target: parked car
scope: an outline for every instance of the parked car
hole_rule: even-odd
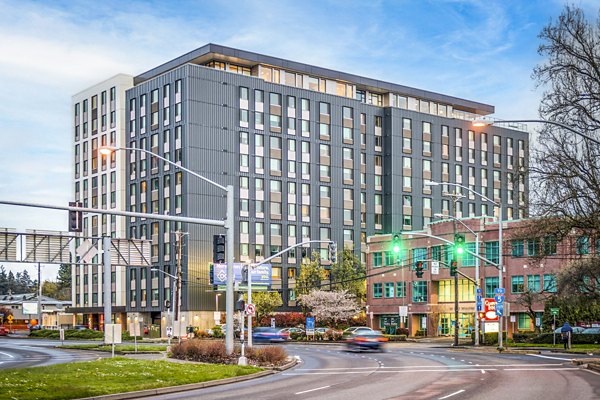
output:
[[[76,325],[72,328],[75,330],[85,330],[89,329],[87,325]]]
[[[600,334],[600,327],[591,327],[586,329],[581,332],[583,334]]]
[[[253,342],[280,342],[285,341],[289,339],[289,332],[282,332],[282,328],[261,327],[257,327],[253,329],[252,336]]]
[[[578,334],[583,333],[584,329],[585,330],[587,329],[582,327],[577,326],[573,326],[572,328],[573,330],[573,334]],[[562,326],[556,329],[555,329],[554,333],[559,334],[561,333]]]
[[[347,339],[347,343],[349,350],[359,351],[364,350],[369,350],[382,351],[384,343],[388,340],[381,333],[372,330],[370,331],[362,329],[364,330],[357,330]]]
[[[324,334],[332,330],[331,328],[323,327],[317,327],[316,329],[315,327],[315,332],[320,334]]]
[[[41,330],[42,329],[41,325],[31,325],[29,328],[30,332],[37,330]]]
[[[0,336],[6,336],[10,333],[8,328],[4,327],[5,326],[0,326]]]

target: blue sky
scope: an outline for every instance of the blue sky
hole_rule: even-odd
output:
[[[537,89],[531,78],[532,68],[542,60],[537,53],[538,35],[544,25],[560,14],[566,2],[557,0],[529,0],[351,1],[345,0],[285,1],[53,1],[0,0],[0,199],[66,205],[71,196],[71,95],[118,73],[138,74],[207,43],[215,43],[361,75],[495,105],[495,117],[503,119],[535,118],[542,89]],[[0,228],[66,230],[66,212],[0,206]],[[591,19],[598,15],[598,1],[575,1]],[[51,276],[56,269],[49,266],[43,276]]]

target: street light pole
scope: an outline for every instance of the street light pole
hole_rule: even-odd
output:
[[[498,273],[499,280],[498,285],[498,289],[504,289],[503,280],[503,209],[501,201],[497,202],[478,192],[466,186],[460,184],[445,182],[442,183],[431,181],[424,183],[430,186],[448,185],[462,188],[478,196],[482,199],[495,205],[499,210],[498,214],[499,224],[499,244]],[[499,316],[498,348],[499,350],[503,350],[503,316]]]
[[[453,216],[449,216],[441,213],[437,213],[433,216],[440,218],[447,218],[452,219],[458,222],[464,226],[468,231],[474,235],[475,239],[475,252],[478,256],[480,253],[480,237],[479,232],[474,231],[461,220]],[[479,313],[477,309],[475,309],[475,346],[479,346]],[[475,257],[476,267],[475,271],[475,275],[476,287],[479,288],[480,286],[480,259],[477,257]]]
[[[175,294],[177,291],[173,289],[173,284],[171,284],[171,296],[172,298],[170,316],[171,314],[171,329],[174,330],[175,320],[174,313],[175,305],[175,301],[176,297]],[[156,271],[168,276],[172,278],[175,282],[176,287],[178,287],[179,282],[179,278],[176,276],[159,269],[155,268],[151,268],[151,271]],[[171,341],[171,335],[168,334],[168,345],[170,345]]]
[[[148,150],[140,148],[107,146],[101,146],[99,149],[100,153],[106,155],[114,151],[125,150],[142,152],[151,155],[204,181],[225,191],[226,195],[226,213],[224,221],[224,227],[226,231],[227,251],[227,270],[226,293],[226,325],[232,329],[226,329],[226,350],[227,354],[232,354],[234,350],[234,339],[233,324],[234,320],[233,316],[234,312],[234,278],[233,273],[234,251],[234,230],[235,226],[234,217],[234,189],[233,185],[223,186],[191,170]]]

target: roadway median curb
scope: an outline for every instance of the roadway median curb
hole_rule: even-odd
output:
[[[240,382],[275,374],[278,372],[286,370],[296,365],[299,360],[293,359],[288,363],[279,367],[269,367],[264,371],[242,376],[204,382],[159,388],[120,393],[87,397],[79,400],[120,400],[129,399],[181,392],[222,385]]]

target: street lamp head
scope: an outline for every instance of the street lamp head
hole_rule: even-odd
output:
[[[100,146],[98,150],[102,155],[110,155],[111,153],[116,151],[119,150],[117,147],[113,146]]]
[[[424,184],[428,186],[437,186],[441,184],[439,182],[431,181],[426,181]]]
[[[451,217],[445,214],[439,213],[435,213],[434,216],[435,217],[442,219],[444,219],[451,218]]]

